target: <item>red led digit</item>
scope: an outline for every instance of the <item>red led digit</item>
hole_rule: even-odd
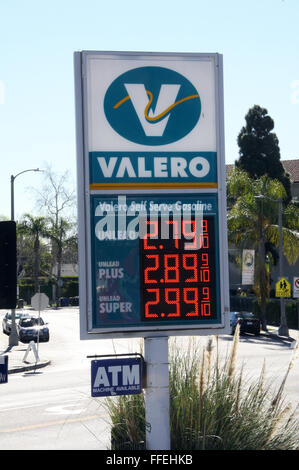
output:
[[[159,289],[148,289],[145,291],[155,293],[155,300],[152,300],[145,303],[145,318],[157,318],[158,316],[158,314],[150,312],[149,311],[149,307],[152,305],[157,305],[160,301],[160,293]]]
[[[200,269],[200,282],[210,282],[210,270],[208,269]]]
[[[199,315],[198,302],[198,288],[184,288],[183,290],[183,294],[184,302],[187,304],[193,304],[194,306],[194,311],[193,311],[186,313],[186,317],[193,316],[197,316]],[[191,299],[190,297],[189,293],[190,295],[191,293]]]
[[[209,265],[209,257],[208,253],[203,253],[201,254],[202,266],[204,267],[208,267]]]
[[[165,221],[165,223],[170,224],[172,224],[174,226],[173,229],[173,237],[175,241],[175,248],[179,249],[178,232],[178,221],[174,220],[175,221]]]
[[[210,316],[211,314],[211,307],[210,302],[205,302],[201,304],[201,316]]]
[[[205,233],[203,232],[208,232],[207,219],[203,219],[201,220],[201,224],[202,232]]]
[[[205,248],[209,248],[209,235],[207,234],[204,234],[200,235],[200,248],[204,249]]]
[[[184,236],[189,239],[193,238],[193,243],[185,243],[184,248],[187,249],[197,249],[196,236],[196,221],[194,220],[183,220],[182,223],[182,231]],[[188,231],[188,226],[192,227],[191,228],[191,231]]]
[[[145,256],[148,259],[154,259],[154,266],[150,266],[145,269],[144,272],[144,277],[145,283],[157,283],[157,280],[151,279],[149,279],[149,272],[152,271],[156,271],[159,267],[159,255],[157,254],[149,255],[151,254]]]
[[[201,316],[210,316],[211,314],[210,295],[210,288],[208,287],[203,287],[202,289],[202,293],[201,312]]]
[[[209,241],[208,226],[207,221],[206,219],[202,219],[201,221],[201,225],[200,244],[200,248],[209,248]]]
[[[144,239],[144,249],[156,249],[156,246],[152,245],[148,245],[147,239],[156,237],[158,234],[158,220],[150,220],[146,222],[147,226],[151,227],[150,228],[150,233],[146,233],[146,235]],[[154,227],[154,233],[151,233],[151,228],[152,224]]]
[[[165,291],[165,299],[166,303],[172,305],[176,305],[176,312],[174,313],[168,313],[167,316],[170,317],[179,317],[180,315],[180,292],[179,288],[166,288]],[[175,294],[175,298],[174,300],[170,298],[170,296],[171,294]]]
[[[188,270],[193,271],[193,277],[189,278],[187,278],[185,282],[198,282],[197,260],[197,254],[183,254],[183,265],[184,269]],[[192,264],[189,264],[190,260]]]
[[[209,301],[210,299],[210,288],[208,287],[203,287],[202,290],[203,297],[202,300],[205,301]]]
[[[179,282],[179,255],[177,254],[165,254],[164,257],[164,280],[166,283],[169,282]]]

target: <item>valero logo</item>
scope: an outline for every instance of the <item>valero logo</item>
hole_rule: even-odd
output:
[[[194,128],[200,118],[201,110],[201,102],[199,94],[193,85],[182,75],[170,69],[150,66],[132,69],[116,78],[109,87],[104,97],[104,110],[106,118],[114,130],[124,138],[135,143],[151,146],[158,145],[165,145],[180,140]]]

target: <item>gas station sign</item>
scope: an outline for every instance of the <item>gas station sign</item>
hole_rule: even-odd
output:
[[[79,223],[80,303],[81,338],[101,337],[206,334],[226,332],[228,328],[229,298],[227,255],[225,173],[223,138],[222,59],[219,54],[169,54],[78,52],[75,57]]]

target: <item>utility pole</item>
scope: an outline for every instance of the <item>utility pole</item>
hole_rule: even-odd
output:
[[[278,199],[278,214],[279,236],[279,273],[280,279],[282,278],[283,274],[283,253],[282,249],[283,245],[282,219],[282,200],[280,196]],[[289,332],[286,319],[285,308],[285,299],[282,297],[280,297],[280,313],[281,311],[280,320],[280,325],[278,331],[279,335],[284,336],[289,336]]]
[[[15,309],[11,309],[11,332],[9,336],[9,345],[10,347],[19,345],[18,344],[18,337],[16,329],[15,313]],[[38,168],[34,169],[31,169],[25,170],[21,172],[16,175],[11,175],[11,221],[14,221],[14,182],[17,177],[18,176],[26,172],[32,172],[30,171],[39,172],[44,171],[42,170]]]
[[[263,199],[267,199],[274,202],[278,203],[278,216],[279,238],[279,278],[281,279],[283,276],[283,241],[282,218],[282,198],[278,196],[278,199],[273,199],[267,196],[263,195],[259,195],[254,197],[257,199],[261,199],[263,202]],[[289,336],[289,332],[286,319],[285,308],[285,299],[282,297],[280,297],[280,325],[278,331],[279,335],[284,336]],[[261,237],[261,234],[258,235]]]

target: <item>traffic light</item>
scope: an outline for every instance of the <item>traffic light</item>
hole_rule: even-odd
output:
[[[16,306],[17,282],[17,272],[16,267],[17,263],[16,248],[16,223],[13,221],[1,221],[0,224],[0,309],[7,309],[5,308],[14,309]]]

